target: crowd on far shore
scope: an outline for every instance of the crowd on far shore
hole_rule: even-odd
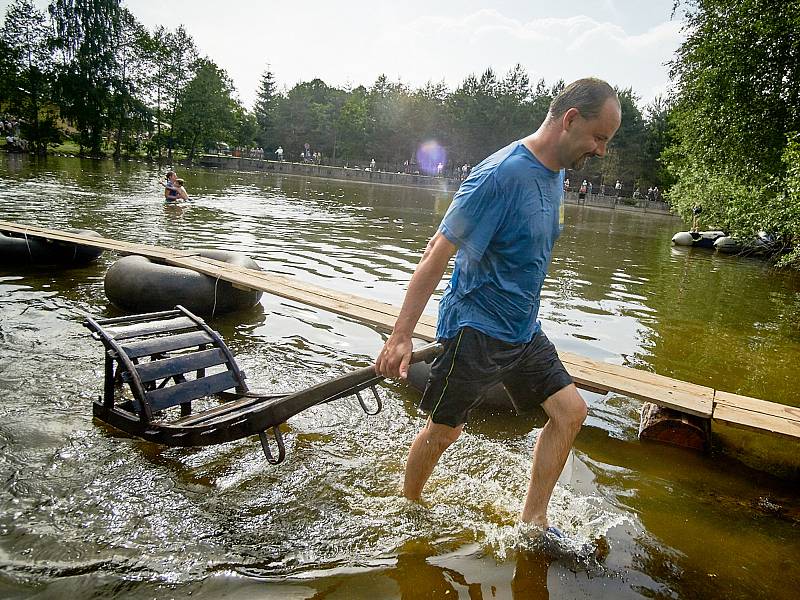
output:
[[[621,180],[617,179],[613,186],[602,183],[599,185],[597,193],[592,181],[585,179],[577,186],[572,185],[568,176],[564,181],[564,192],[577,192],[579,199],[584,199],[588,196],[590,198],[596,194],[604,197],[609,196],[619,198],[626,196],[624,192],[624,186]],[[631,196],[634,200],[645,198],[649,201],[655,201],[662,202],[663,198],[661,192],[657,186],[650,186],[644,195],[639,186],[633,188]]]

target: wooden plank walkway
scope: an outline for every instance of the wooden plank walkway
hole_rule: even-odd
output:
[[[712,421],[800,440],[800,408],[738,395],[632,368],[600,362],[566,352],[559,352],[561,359],[579,387],[599,393],[612,392],[713,420]],[[138,254],[197,271],[230,282],[236,286],[258,290],[348,317],[385,332],[391,331],[400,309],[396,306],[346,293],[329,290],[291,278],[235,266],[197,255],[196,251],[171,249],[163,247],[124,242],[107,238],[83,236],[78,234],[9,222],[0,221],[0,231],[10,232],[102,248],[128,254]],[[429,342],[435,338],[436,318],[424,314],[415,330],[415,337]]]

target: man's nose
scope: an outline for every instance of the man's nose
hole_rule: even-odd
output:
[[[594,153],[596,156],[601,157],[605,156],[607,148],[606,143],[607,142],[602,141],[597,143],[597,146]]]

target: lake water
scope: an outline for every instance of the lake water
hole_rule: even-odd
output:
[[[314,408],[290,420],[286,433],[288,457],[280,466],[267,465],[256,438],[207,448],[166,448],[132,439],[91,419],[91,401],[102,391],[102,349],[81,325],[84,315],[118,315],[103,295],[103,275],[117,257],[107,252],[89,267],[64,270],[0,269],[0,504],[0,597],[17,598],[329,598],[795,598],[800,572],[800,505],[797,472],[784,457],[797,455],[797,443],[718,428],[714,451],[709,456],[637,441],[639,402],[622,396],[584,393],[591,411],[551,502],[551,520],[578,542],[605,535],[611,550],[603,562],[547,555],[530,548],[515,522],[527,484],[530,454],[543,419],[482,411],[445,455],[428,483],[426,507],[408,504],[398,496],[407,449],[424,418],[416,409],[417,393],[395,382],[382,386],[385,411],[370,418],[350,399]],[[89,228],[115,239],[178,248],[220,248],[245,252],[268,271],[399,305],[418,258],[451,199],[447,192],[249,173],[180,170],[195,201],[185,207],[165,207],[157,181],[164,175],[152,165],[51,157],[41,163],[11,155],[0,160],[0,219],[55,228]],[[542,325],[559,349],[739,393],[798,406],[796,374],[800,359],[800,278],[757,261],[670,247],[670,237],[685,225],[666,216],[567,206],[565,227],[543,290]],[[385,336],[352,320],[265,294],[257,309],[213,319],[256,388],[278,391],[299,389],[372,362]]]

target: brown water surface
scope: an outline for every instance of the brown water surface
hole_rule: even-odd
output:
[[[292,419],[287,428],[288,459],[278,467],[266,464],[256,439],[201,449],[164,448],[126,437],[92,420],[90,403],[101,392],[102,350],[81,325],[84,314],[117,315],[103,294],[103,275],[116,256],[106,252],[95,264],[74,270],[0,269],[0,515],[0,597],[195,598],[795,598],[800,572],[800,508],[795,477],[780,457],[797,453],[797,444],[721,430],[713,454],[706,456],[637,441],[639,402],[622,396],[585,394],[591,412],[551,502],[551,517],[578,545],[603,534],[611,547],[605,562],[541,553],[515,522],[526,486],[531,451],[543,420],[482,411],[437,467],[427,490],[427,508],[408,504],[398,496],[407,448],[424,419],[416,410],[417,394],[398,384],[384,385],[385,411],[367,418],[352,399],[317,407]],[[42,163],[11,155],[0,160],[0,219],[56,228],[92,228],[110,238],[181,248],[221,248],[246,252],[265,269],[311,283],[399,304],[414,267],[451,197],[428,190],[256,174],[194,170],[182,172],[194,201],[186,207],[164,206],[157,183],[162,174],[150,165],[50,157]],[[800,278],[756,261],[670,247],[670,238],[682,223],[665,216],[567,206],[566,226],[545,284],[541,318],[549,337],[562,349],[735,392],[799,405],[794,377],[800,362]],[[257,388],[296,390],[372,361],[384,336],[350,319],[267,295],[254,311],[213,319]]]

